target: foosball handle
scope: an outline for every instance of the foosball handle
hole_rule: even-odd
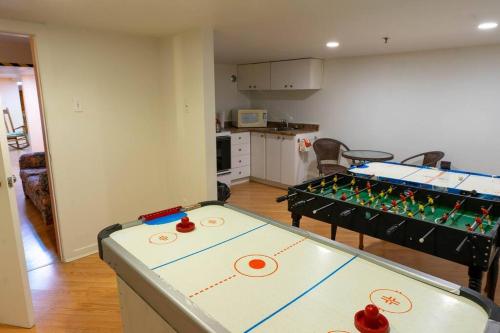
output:
[[[288,200],[288,195],[283,195],[285,196],[281,196],[277,198],[276,197],[276,202],[278,203],[282,202],[286,200]]]
[[[407,221],[405,220],[404,220],[399,223],[392,226],[386,230],[386,234],[389,236],[390,236],[400,227]]]
[[[297,192],[293,193],[292,193],[276,198],[276,202],[278,202],[279,203],[289,199],[291,197],[297,195]]]

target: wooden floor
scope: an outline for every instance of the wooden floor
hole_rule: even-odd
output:
[[[121,323],[115,277],[113,271],[100,261],[96,254],[70,263],[63,264],[57,262],[29,272],[30,283],[33,294],[36,318],[36,327],[32,329],[18,329],[0,325],[0,332],[121,332]],[[395,245],[367,237],[365,237],[365,250],[372,253],[437,276],[459,284],[467,283],[466,269],[459,265]],[[232,187],[233,194],[228,202],[285,223],[290,224],[290,216],[286,209],[286,203],[277,204],[274,199],[286,191],[255,183],[248,183]],[[330,226],[304,217],[302,224],[304,229],[329,237]],[[336,240],[357,248],[358,234],[340,228]],[[500,302],[500,292],[497,292],[496,303]]]
[[[29,148],[22,150],[11,150],[10,155],[12,171],[16,176],[18,180],[15,185],[16,196],[21,227],[21,231],[24,247],[27,270],[30,271],[53,263],[58,260],[56,245],[55,234],[53,225],[47,226],[43,221],[40,213],[28,198],[26,199],[23,192],[21,179],[19,175],[19,156],[25,153],[31,152]]]

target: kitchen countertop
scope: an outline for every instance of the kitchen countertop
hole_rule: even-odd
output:
[[[290,123],[288,127],[294,127],[294,129],[281,131],[276,130],[274,129],[283,126],[279,123],[269,122],[268,127],[262,128],[263,127],[251,128],[253,127],[245,128],[238,128],[230,126],[223,129],[223,131],[230,131],[231,133],[254,132],[272,134],[276,134],[289,136],[293,136],[306,133],[311,133],[319,131],[319,125],[311,124],[294,124]]]

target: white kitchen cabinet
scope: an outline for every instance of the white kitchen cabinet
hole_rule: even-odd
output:
[[[264,183],[282,187],[286,187],[302,183],[307,180],[318,176],[317,166],[315,155],[311,148],[308,152],[299,152],[299,141],[306,138],[312,142],[319,137],[319,132],[312,132],[310,133],[298,134],[294,136],[277,134],[273,134],[251,133],[251,176],[253,180]]]
[[[296,156],[298,155],[298,145],[295,136],[282,136],[281,139],[280,164],[281,168],[280,177],[280,183],[287,185],[295,185],[297,181],[297,170],[299,161]]]
[[[281,146],[282,136],[273,134],[265,134],[266,144],[266,180],[267,180],[279,183],[281,182]]]
[[[251,163],[250,154],[251,149],[250,132],[243,132],[239,133],[231,133],[231,169],[232,183],[241,183],[239,182],[247,181],[250,176],[250,167]]]
[[[250,163],[251,167],[251,176],[262,179],[266,179],[266,139],[265,134],[256,132],[251,132],[251,142],[250,146],[251,150],[251,154],[250,155],[251,159]]]
[[[323,60],[319,59],[300,59],[296,60],[291,60],[271,62],[271,90],[297,90],[320,89],[322,84],[323,72]]]
[[[267,63],[248,64],[242,65],[237,65],[237,85],[239,90],[269,90],[271,86],[271,65],[268,61]]]

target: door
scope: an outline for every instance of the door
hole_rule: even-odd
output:
[[[261,63],[257,64],[238,65],[237,69],[238,79],[237,84],[239,90],[266,90],[270,89],[270,83],[271,77],[270,75],[271,67],[270,63]]]
[[[281,173],[281,183],[289,186],[296,185],[297,182],[296,177],[297,173],[298,153],[298,146],[296,143],[296,136],[282,136],[281,143]]]
[[[266,179],[266,141],[265,134],[261,133],[251,133],[251,160],[250,164],[251,168],[251,176],[257,178]]]
[[[266,180],[272,181],[280,183],[281,181],[281,136],[277,135],[269,134],[265,134],[266,144]]]
[[[0,323],[31,328],[34,324],[33,308],[26,270],[26,266],[20,231],[20,224],[17,209],[17,203],[15,197],[14,189],[9,183],[12,179],[12,174],[10,171],[10,160],[7,146],[5,129],[2,121],[0,124],[0,256],[2,259],[2,266],[0,270]]]

